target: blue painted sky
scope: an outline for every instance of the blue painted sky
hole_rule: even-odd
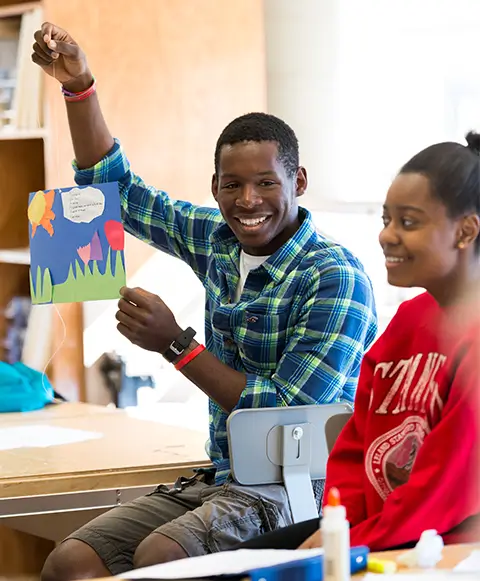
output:
[[[104,224],[109,220],[121,221],[119,192],[117,183],[108,183],[92,186],[103,191],[105,198],[105,209],[103,214],[89,223],[76,223],[64,218],[61,192],[69,191],[74,188],[66,188],[55,190],[55,197],[52,209],[56,217],[52,222],[54,233],[52,238],[43,227],[38,226],[33,240],[31,237],[32,229],[29,222],[29,230],[31,249],[31,266],[34,280],[38,265],[43,269],[49,267],[53,285],[65,283],[71,263],[77,260],[83,265],[77,253],[77,249],[90,243],[95,232],[98,231],[102,247],[104,260],[98,263],[100,272],[104,274],[109,247],[104,230]],[[33,199],[34,193],[30,193],[29,202]],[[74,187],[83,189],[80,185]]]

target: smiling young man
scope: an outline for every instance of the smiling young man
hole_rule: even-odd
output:
[[[79,184],[118,181],[125,227],[131,234],[188,263],[206,288],[206,349],[195,342],[193,329],[181,330],[172,313],[159,297],[140,289],[123,289],[118,312],[118,330],[138,346],[160,353],[210,397],[210,454],[215,470],[167,490],[162,486],[153,494],[122,506],[91,522],[60,545],[47,561],[42,577],[48,581],[119,574],[131,568],[225,549],[263,532],[291,523],[291,513],[283,486],[241,487],[231,480],[226,430],[227,415],[235,409],[353,401],[362,355],[376,334],[376,319],[371,284],[360,263],[345,249],[318,234],[308,211],[298,207],[298,199],[307,189],[306,171],[299,165],[297,137],[289,126],[274,116],[256,112],[236,119],[224,129],[217,143],[212,188],[219,210],[171,200],[164,192],[148,186],[132,172],[119,143],[112,138],[102,116],[92,77],[81,49],[66,32],[48,23],[35,36],[33,60],[52,76],[55,61],[55,76],[63,85],[76,160],[76,179]]]

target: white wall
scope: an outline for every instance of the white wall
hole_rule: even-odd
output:
[[[267,61],[267,97],[268,111],[284,119],[296,132],[300,142],[302,163],[307,169],[309,180],[308,196],[301,202],[313,207],[319,207],[316,201],[334,191],[335,177],[332,169],[335,162],[335,149],[332,145],[336,136],[335,115],[339,81],[340,19],[338,0],[264,0]]]
[[[293,126],[299,136],[303,163],[310,169],[310,188],[306,202],[314,209],[341,208],[344,203],[377,205],[382,202],[387,188],[399,167],[421,148],[437,141],[461,138],[474,122],[480,130],[480,116],[463,107],[462,130],[455,117],[463,104],[454,102],[454,94],[464,100],[470,90],[472,104],[478,97],[479,68],[478,47],[478,24],[480,20],[480,2],[475,0],[282,0],[264,0],[266,23],[269,111],[282,117]]]

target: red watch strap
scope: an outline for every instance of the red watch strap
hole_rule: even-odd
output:
[[[202,352],[206,349],[205,346],[200,344],[179,361],[175,364],[175,368],[178,372],[180,370],[186,365],[190,362]]]

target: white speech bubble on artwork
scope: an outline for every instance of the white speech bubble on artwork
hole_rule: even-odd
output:
[[[85,188],[75,188],[61,193],[63,207],[64,217],[69,220],[75,223],[89,223],[103,214],[105,207],[105,198],[102,191],[94,187],[89,186]]]

